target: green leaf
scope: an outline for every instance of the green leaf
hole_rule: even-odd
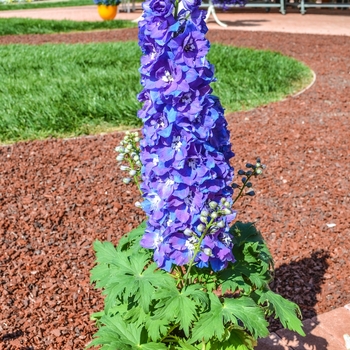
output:
[[[157,341],[159,340],[167,333],[169,325],[169,321],[167,319],[163,318],[152,318],[148,317],[146,321],[145,326],[147,330],[149,336],[152,341]]]
[[[119,269],[113,278],[112,277],[104,292],[107,296],[105,302],[107,308],[111,307],[114,303],[114,300],[119,297],[126,302],[127,298],[132,297],[134,298],[135,302],[139,302],[145,312],[148,312],[155,290],[164,286],[171,285],[175,285],[175,282],[171,275],[162,270],[158,269],[156,263],[149,264],[149,260],[147,254],[140,253],[137,255],[127,256],[125,252],[118,252],[118,259],[117,266]]]
[[[245,331],[241,329],[232,329],[230,332],[230,336],[224,341],[217,341],[219,340],[210,341],[207,348],[209,350],[253,350],[256,345],[256,341]]]
[[[140,345],[139,348],[145,350],[166,350],[168,349],[166,345],[163,343],[145,343]]]
[[[231,227],[230,232],[234,237],[234,244],[240,246],[246,243],[247,242],[263,242],[263,239],[259,231],[255,228],[254,223],[243,223],[239,221],[238,221]]]
[[[103,325],[96,333],[95,336],[96,337],[89,345],[89,347],[97,345],[108,345],[112,349],[121,349],[131,349],[135,342],[132,332],[130,332],[130,326],[125,323],[120,316],[117,315],[112,317],[104,315],[100,320]],[[105,347],[107,349],[109,348]]]
[[[182,291],[183,295],[187,296],[194,300],[203,309],[207,308],[209,301],[208,293],[205,292],[201,289],[203,288],[201,284],[194,284],[188,286]]]
[[[128,250],[132,247],[136,247],[137,249],[141,249],[141,247],[139,243],[144,233],[146,226],[146,221],[143,221],[138,227],[131,231],[126,235],[121,238],[118,244],[117,249],[119,251],[124,251]]]
[[[192,280],[196,280],[206,291],[211,292],[217,289],[219,285],[217,283],[217,277],[215,273],[214,275],[212,269],[208,268],[197,268],[194,266],[191,271],[191,276]]]
[[[184,341],[179,341],[180,349],[189,350],[198,350],[199,348],[187,343],[183,342]]]
[[[242,322],[245,328],[249,330],[255,339],[259,337],[264,337],[268,336],[269,332],[267,328],[268,323],[265,319],[265,315],[262,309],[258,306],[256,304],[253,299],[243,296],[239,298],[225,298],[222,312],[224,319],[225,324],[230,321],[234,324],[238,325],[237,319]]]
[[[222,295],[223,294],[230,290],[233,294],[237,290],[243,290],[246,294],[250,293],[251,289],[252,289],[250,285],[246,282],[242,275],[249,275],[250,271],[243,265],[239,262],[232,265],[218,273],[218,277],[221,284]]]
[[[225,329],[223,322],[222,305],[218,297],[214,294],[209,294],[210,302],[210,308],[208,312],[202,314],[199,319],[197,323],[196,322],[193,328],[192,333],[191,343],[204,339],[206,341],[215,336],[219,339],[222,339]]]
[[[118,258],[118,254],[116,250],[116,249],[112,243],[107,241],[103,242],[96,240],[93,244],[94,249],[96,253],[97,261],[98,263],[102,263],[111,264]]]
[[[108,283],[110,279],[110,269],[108,265],[109,264],[99,264],[93,268],[90,272],[90,279],[91,283],[95,283],[96,288],[100,288],[101,289],[105,287]]]
[[[303,336],[306,336],[302,328],[302,323],[300,319],[301,315],[299,307],[294,303],[286,299],[270,290],[266,291],[256,291],[256,294],[260,296],[258,303],[261,304],[265,304],[266,302],[270,314],[275,313],[276,317],[274,317],[279,319],[285,329],[287,328],[298,333]]]
[[[179,323],[179,328],[183,330],[186,336],[188,337],[191,324],[196,318],[196,302],[189,297],[191,291],[187,292],[186,291],[185,287],[181,292],[177,289],[175,283],[171,286],[167,286],[159,290],[156,295],[160,301],[157,305],[157,311],[155,314],[155,318],[165,318],[168,320],[174,320],[174,323]]]

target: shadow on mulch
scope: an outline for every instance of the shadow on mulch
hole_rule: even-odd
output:
[[[272,290],[286,298],[298,304],[301,310],[303,320],[310,319],[318,315],[315,306],[317,303],[317,295],[321,293],[322,285],[325,279],[324,276],[329,266],[327,259],[330,257],[328,252],[321,250],[313,253],[310,258],[305,258],[298,261],[293,261],[288,264],[283,264],[275,270],[275,278],[270,286]],[[328,345],[327,340],[309,333],[318,325],[317,321],[308,322],[307,329],[303,330],[308,333],[307,340],[308,345],[313,346],[317,346],[317,350],[326,350]],[[283,345],[290,346],[298,346],[294,343],[297,341],[295,336],[287,332],[282,339]],[[273,332],[277,331],[283,328],[280,322],[271,317],[269,330]]]

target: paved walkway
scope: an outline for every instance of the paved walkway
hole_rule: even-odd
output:
[[[219,19],[228,25],[225,29],[214,22],[213,16],[209,18],[208,25],[209,29],[221,29],[236,30],[255,31],[278,32],[332,35],[343,35],[350,36],[350,10],[339,10],[309,9],[306,15],[302,15],[295,9],[287,9],[287,15],[280,14],[276,9],[272,9],[270,13],[266,13],[264,9],[241,9],[237,8],[228,12],[217,12]],[[90,21],[101,21],[96,10],[96,6],[91,6],[63,8],[34,9],[10,11],[4,11],[0,12],[0,17],[24,17],[47,19],[64,19]],[[126,19],[133,20],[138,18],[141,14],[141,10],[139,6],[135,12],[129,13],[121,12],[117,15],[117,19]]]
[[[218,12],[218,18],[229,26],[222,29],[211,17],[208,22],[209,29],[217,29],[255,31],[278,32],[309,34],[336,35],[350,36],[350,10],[339,11],[335,10],[321,10],[317,9],[309,10],[307,14],[303,16],[296,10],[288,11],[287,16],[272,10],[269,14],[262,9],[239,9],[224,13]],[[256,350],[287,350],[291,349],[300,350],[350,350],[345,345],[344,335],[350,335],[350,304],[304,321],[305,337],[301,337],[291,331],[281,330],[271,334],[268,338],[260,340]],[[0,17],[8,18],[13,17],[51,19],[65,19],[91,21],[97,21],[101,20],[98,15],[95,6],[80,7],[7,11],[0,12]],[[120,12],[116,18],[126,20],[136,20],[141,14],[141,9],[137,7],[135,12],[130,13]]]
[[[302,337],[295,333],[284,329],[280,330],[275,333],[271,333],[269,337],[261,340],[260,339],[256,350],[329,350],[350,350],[350,344],[348,340],[348,347],[346,347],[345,342],[344,335],[350,335],[350,304],[343,307],[333,310],[303,322],[306,335],[306,337]]]

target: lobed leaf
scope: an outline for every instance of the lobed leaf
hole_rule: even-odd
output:
[[[220,342],[216,340],[210,341],[208,345],[207,350],[253,350],[256,345],[256,341],[244,330],[240,329],[232,329],[228,338],[224,341],[220,341]]]
[[[181,292],[177,289],[175,283],[171,286],[167,286],[163,288],[158,290],[156,297],[161,300],[157,305],[157,311],[155,314],[155,318],[164,318],[172,321],[175,323],[179,323],[179,328],[183,330],[187,338],[189,335],[191,323],[196,319],[196,313],[197,303],[190,296],[190,291],[187,293],[185,288]]]
[[[210,304],[210,310],[207,312],[202,314],[199,319],[197,323],[196,322],[193,328],[192,333],[191,343],[204,339],[204,341],[208,341],[211,337],[217,337],[220,341],[224,333],[225,329],[223,322],[222,305],[218,297],[214,294],[209,294]]]
[[[302,328],[302,323],[300,319],[301,315],[298,305],[286,299],[270,290],[266,290],[264,291],[256,291],[256,294],[260,296],[258,303],[262,304],[266,303],[271,315],[273,312],[280,321],[285,329],[287,328],[298,333],[303,336],[306,336]]]
[[[243,296],[239,298],[226,298],[223,305],[223,309],[222,313],[225,323],[231,321],[233,324],[238,325],[238,319],[244,326],[244,328],[248,329],[255,339],[259,337],[264,337],[268,336],[269,332],[267,328],[268,323],[265,319],[265,315],[263,310],[255,303],[253,299]]]

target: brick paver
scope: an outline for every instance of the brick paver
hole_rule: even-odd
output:
[[[283,329],[271,334],[267,338],[259,340],[256,350],[270,350],[268,349],[278,350],[346,350],[344,338],[344,334],[350,334],[350,304],[345,306],[317,316],[311,319],[306,320],[303,322],[306,335],[307,336],[303,337],[294,332]]]

